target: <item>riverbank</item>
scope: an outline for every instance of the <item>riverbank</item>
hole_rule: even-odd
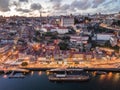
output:
[[[83,68],[77,67],[79,68],[73,68],[76,69],[84,69],[86,71],[99,71],[112,72],[120,72],[120,69],[116,68]],[[46,71],[52,69],[57,69],[53,67],[49,68],[51,67],[47,68],[21,68],[24,69],[32,71]]]

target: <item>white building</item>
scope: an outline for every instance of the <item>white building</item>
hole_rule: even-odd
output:
[[[112,46],[116,46],[117,44],[117,38],[115,37],[111,37],[110,40],[110,42]]]
[[[61,20],[60,26],[65,27],[73,26],[74,24],[74,18],[72,17],[62,17]]]
[[[112,36],[114,36],[114,34],[95,34],[93,40],[100,41],[109,41]]]
[[[91,39],[94,41],[98,44],[101,45],[105,45],[105,42],[106,44],[108,40],[109,42],[112,36],[113,38],[114,34],[95,34],[93,38]]]
[[[55,31],[59,33],[57,34],[64,34],[69,32],[70,31],[66,28],[62,27],[56,27],[58,28],[53,28],[49,31],[54,32],[55,32]]]
[[[115,13],[114,17],[116,20],[120,20],[120,13],[116,14]]]
[[[77,44],[82,44],[80,43],[84,44],[87,44],[89,39],[89,37],[87,36],[82,37],[80,36],[71,36],[70,39],[70,41]]]

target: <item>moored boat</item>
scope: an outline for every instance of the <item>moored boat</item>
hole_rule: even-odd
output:
[[[49,75],[48,78],[50,81],[87,81],[91,78],[90,77],[86,72],[86,74],[84,73],[83,75],[83,71],[85,70],[81,69],[53,69],[55,70],[51,70],[49,71],[53,72],[53,74]],[[78,72],[80,73],[75,73]],[[56,73],[54,73],[54,72],[55,72]]]
[[[89,76],[81,75],[55,75],[57,76],[52,75],[47,78],[51,81],[87,81],[91,78]]]

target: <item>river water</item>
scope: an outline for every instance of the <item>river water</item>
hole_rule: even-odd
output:
[[[0,90],[120,90],[120,73],[112,73],[110,72],[106,75],[99,75],[94,77],[89,80],[91,81],[85,82],[58,82],[60,83],[56,82],[51,82],[48,80],[46,72],[41,72],[42,71],[38,72],[31,72],[30,74],[26,75],[26,77],[22,79],[18,78],[20,79],[10,79],[8,78],[4,75],[0,75]]]

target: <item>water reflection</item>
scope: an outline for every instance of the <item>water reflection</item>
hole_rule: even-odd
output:
[[[41,76],[42,74],[41,70],[40,72],[39,70],[38,75]]]
[[[48,75],[50,75],[50,72],[48,71],[45,73]]]
[[[7,75],[3,75],[3,78],[6,79],[7,77]]]
[[[120,90],[120,73],[113,73],[111,72],[104,75],[96,75],[96,72],[88,72],[91,74],[95,76],[96,77],[91,77],[90,81],[89,81],[85,83],[70,82],[69,84],[69,82],[61,83],[57,83],[53,82],[55,83],[49,81],[47,75],[46,77],[47,73],[49,76],[49,72],[45,72],[39,71],[38,72],[34,71],[35,72],[30,72],[28,76],[27,74],[24,80],[23,78],[22,80],[18,78],[16,79],[17,78],[13,79],[10,79],[8,78],[9,74],[5,75],[1,75],[0,82],[0,90],[21,90],[19,89],[24,90],[41,90],[39,89],[44,90],[63,90],[61,89],[66,90]],[[29,78],[26,78],[27,77]]]
[[[108,76],[104,75],[100,75],[100,81],[106,80],[104,79]]]
[[[113,81],[114,80],[116,83],[120,78],[120,74],[119,73],[115,73]]]
[[[92,72],[93,77],[96,76],[96,71],[94,72]]]
[[[31,76],[33,76],[34,72],[35,71],[31,71]]]
[[[109,80],[113,78],[113,73],[111,72],[109,72],[107,76],[108,81]]]

